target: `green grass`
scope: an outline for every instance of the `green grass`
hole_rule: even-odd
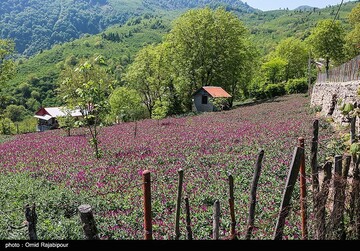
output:
[[[29,174],[23,173],[10,173],[0,175],[0,200],[3,202],[0,206],[0,212],[2,220],[0,222],[0,240],[24,240],[29,239],[27,227],[23,227],[25,219],[25,207],[27,204],[31,205],[35,202],[37,217],[38,215],[37,234],[44,239],[77,239],[81,238],[82,231],[79,217],[77,214],[77,208],[80,204],[82,199],[77,195],[66,189],[51,185],[50,182],[32,178]]]

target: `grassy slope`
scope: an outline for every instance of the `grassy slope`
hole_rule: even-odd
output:
[[[102,39],[100,34],[92,36],[86,36],[80,39],[60,45],[56,45],[51,49],[38,54],[25,61],[18,66],[18,71],[16,76],[10,83],[13,87],[23,82],[25,82],[32,77],[43,78],[46,76],[58,75],[59,71],[57,64],[64,61],[68,57],[72,55],[76,56],[78,58],[84,58],[89,57],[95,54],[101,54],[108,58],[112,58],[114,61],[119,60],[124,56],[133,57],[136,52],[145,45],[151,43],[158,43],[162,41],[162,37],[168,30],[167,28],[163,29],[152,29],[149,27],[144,27],[143,23],[129,26],[127,25],[110,27],[105,33],[112,32],[122,34],[126,34],[131,30],[137,29],[137,32],[133,32],[131,37],[126,38],[120,43]]]
[[[285,38],[294,36],[300,39],[306,38],[309,34],[310,30],[315,26],[317,22],[323,19],[332,19],[334,18],[339,6],[334,6],[321,9],[319,9],[314,12],[312,11],[302,12],[286,10],[279,10],[246,14],[239,17],[249,29],[253,35],[253,39],[256,45],[260,48],[262,52],[266,54],[273,48],[274,48],[279,41]],[[339,19],[343,22],[345,30],[349,30],[349,26],[347,16],[358,3],[350,2],[343,4],[343,5],[339,13]]]

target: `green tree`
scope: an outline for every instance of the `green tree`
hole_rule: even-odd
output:
[[[115,116],[117,120],[119,119],[124,122],[131,121],[139,119],[143,117],[146,111],[142,103],[141,98],[139,94],[136,90],[130,89],[127,87],[117,87],[114,91],[110,96],[109,101],[111,108],[111,112],[113,116]]]
[[[214,10],[207,8],[202,9],[194,9],[188,11],[175,21],[173,28],[166,38],[166,42],[171,45],[172,53],[172,61],[177,78],[175,86],[180,95],[184,106],[186,110],[191,110],[191,96],[199,87],[213,85],[222,87],[229,92],[235,100],[239,87],[245,87],[248,80],[247,76],[251,75],[253,67],[251,67],[254,60],[255,51],[251,47],[251,43],[247,42],[248,32],[243,24],[236,15],[221,8]]]
[[[0,39],[0,87],[2,88],[5,83],[15,75],[15,64],[13,60],[9,57],[14,53],[14,49],[15,45],[13,41],[8,40],[4,40]]]
[[[27,114],[28,116],[28,111],[26,110],[24,106],[20,105],[21,106],[15,105],[10,105],[6,107],[4,115],[12,121],[14,122],[18,122],[23,120],[26,116]]]
[[[9,40],[4,40],[0,39],[0,108],[5,106],[7,105],[3,103],[9,99],[5,97],[8,96],[4,93],[4,88],[8,80],[10,80],[15,74],[15,64],[13,60],[11,59],[11,55],[14,53],[15,43]]]
[[[278,57],[286,62],[285,69],[285,81],[288,81],[290,79],[300,78],[305,76],[307,72],[308,62],[308,50],[304,42],[300,40],[292,37],[280,41],[274,53],[276,57]]]
[[[352,30],[346,35],[345,40],[345,50],[348,61],[349,60],[356,56],[360,54],[360,4],[357,4],[351,11],[348,17],[350,23],[352,27]]]
[[[85,124],[89,130],[91,137],[90,143],[94,147],[96,159],[101,157],[101,152],[99,148],[99,139],[98,141],[99,126],[101,122],[109,112],[109,108],[108,98],[112,90],[113,81],[106,71],[106,64],[104,59],[102,56],[98,56],[93,60],[84,62],[74,69],[70,68],[66,68],[62,73],[62,78],[63,80],[60,85],[59,90],[60,94],[64,100],[68,109],[73,109],[78,108],[82,113]]]
[[[131,89],[135,89],[140,93],[142,101],[147,108],[151,118],[156,101],[161,99],[169,90],[169,85],[172,81],[171,71],[169,69],[169,64],[167,55],[168,51],[165,43],[158,45],[148,45],[138,52],[133,63],[128,68],[123,78]]]
[[[71,110],[67,108],[63,108],[63,111],[66,115],[62,117],[58,117],[57,119],[59,123],[59,126],[65,130],[67,134],[67,136],[71,136],[71,129],[73,129],[77,125],[76,121],[77,122],[73,116],[71,116]]]
[[[284,59],[277,57],[273,57],[268,61],[264,63],[261,67],[263,73],[268,81],[269,81],[273,84],[278,83],[284,80],[285,78],[285,70],[287,63]]]
[[[344,59],[344,31],[342,25],[340,21],[335,21],[328,19],[317,22],[316,28],[313,28],[310,36],[309,37],[309,42],[312,47],[313,51],[317,57],[324,58],[326,62],[325,66],[327,75],[329,73],[330,61],[334,61],[334,63],[341,63]]]

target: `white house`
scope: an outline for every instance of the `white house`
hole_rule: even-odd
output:
[[[43,131],[51,129],[55,129],[59,127],[59,125],[57,119],[59,117],[63,117],[67,116],[67,112],[65,107],[50,107],[46,108],[42,107],[35,113],[34,118],[38,118],[38,122],[37,131]],[[72,117],[82,117],[82,113],[81,113],[80,109],[70,110],[69,112]]]

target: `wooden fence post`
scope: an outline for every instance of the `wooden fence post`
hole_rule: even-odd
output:
[[[351,142],[350,143],[352,144],[356,142],[357,142],[356,129],[356,116],[352,116],[354,117],[351,117],[350,124],[350,138]],[[357,102],[354,103],[354,108],[357,108]]]
[[[308,236],[307,223],[307,214],[306,187],[306,180],[305,159],[305,155],[304,153],[301,158],[300,169],[300,201],[301,215],[302,221],[301,225],[302,229],[302,238],[303,240],[307,240]],[[298,139],[299,143],[299,147],[303,148],[305,153],[305,144],[304,139],[305,138],[301,137]]]
[[[343,222],[344,218],[344,209],[345,197],[344,199],[345,193],[345,189],[343,185],[344,181],[343,182],[342,171],[343,167],[342,162],[343,158],[340,154],[335,157],[335,172],[333,185],[334,187],[333,207],[332,212],[330,218],[330,229],[328,229],[328,239],[339,240],[343,238],[344,230]]]
[[[34,203],[30,209],[30,205],[26,205],[25,210],[25,217],[27,222],[28,228],[29,239],[32,240],[37,240],[36,223],[37,225],[37,215],[35,209],[35,205]]]
[[[94,218],[92,213],[92,209],[90,205],[84,204],[86,205],[81,205],[78,207],[79,213],[80,211],[80,216],[83,226],[84,233],[87,240],[99,240],[97,227],[96,226]]]
[[[229,182],[229,200],[228,198],[230,211],[231,221],[230,238],[228,239],[232,240],[236,240],[237,239],[236,234],[236,229],[235,231],[236,225],[235,213],[234,206],[234,182],[233,177],[231,174],[228,176]]]
[[[321,189],[316,195],[314,206],[315,216],[315,239],[318,240],[324,240],[326,235],[326,217],[325,219],[326,211],[326,203],[328,198],[331,180],[332,178],[332,163],[333,162],[327,161],[323,167],[324,173],[324,178],[322,183],[322,187]]]
[[[311,144],[311,149],[310,162],[312,173],[312,181],[313,199],[315,205],[316,194],[319,192],[319,186],[318,167],[317,159],[318,143],[319,121],[318,120],[315,120],[313,124],[313,136]]]
[[[187,197],[185,198],[186,214],[186,224],[187,234],[187,238],[188,240],[192,240],[193,239],[192,236],[191,221],[190,214],[190,210],[189,201]]]
[[[149,170],[145,170],[142,174],[143,174],[143,195],[144,215],[144,239],[147,240],[152,240],[152,221],[151,194],[151,181],[150,172]]]
[[[262,161],[264,154],[264,150],[260,150],[255,166],[255,169],[253,177],[252,185],[250,193],[249,214],[248,220],[248,224],[246,236],[246,240],[250,240],[251,239],[252,231],[254,227],[255,217],[256,198],[256,194],[262,166]]]
[[[220,205],[219,200],[216,200],[214,204],[213,217],[213,238],[214,240],[218,240],[219,238],[219,232],[220,214]]]
[[[285,220],[289,213],[290,207],[290,202],[293,190],[298,176],[300,167],[301,159],[304,153],[304,149],[296,146],[293,156],[285,187],[281,204],[280,211],[276,225],[273,238],[275,239],[273,240],[282,240],[283,235],[283,231],[285,223]]]
[[[179,225],[180,217],[181,201],[182,191],[183,181],[184,171],[181,169],[179,169],[178,172],[179,176],[178,185],[178,189],[177,200],[176,209],[175,226],[175,240],[179,240],[181,234],[180,231]]]
[[[360,202],[360,171],[359,169],[360,159],[355,153],[352,157],[353,159],[352,163],[353,167],[353,178],[351,186],[350,200],[349,205],[349,216],[350,226],[351,232],[355,232],[356,239],[360,239],[360,205],[359,200]]]

